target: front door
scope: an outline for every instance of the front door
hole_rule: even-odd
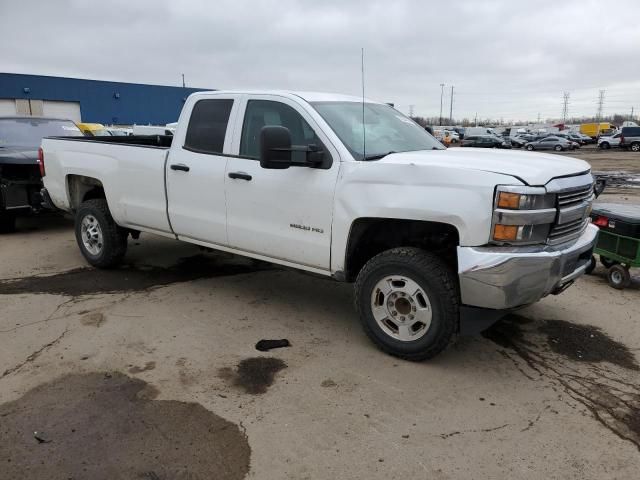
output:
[[[227,158],[224,154],[231,146],[231,129],[233,115],[236,110],[237,96],[220,95],[196,100],[190,116],[187,130],[183,137],[174,138],[166,167],[167,185],[168,211],[173,232],[181,239],[189,239],[208,244],[227,245],[225,191],[225,174]]]
[[[234,151],[237,155],[228,159],[226,181],[227,203],[227,226],[230,245],[241,250],[324,270],[330,270],[330,256],[333,197],[340,163],[337,152],[311,117],[300,105],[284,97],[272,96],[262,96],[247,101],[238,140],[234,142]],[[262,169],[258,160],[260,149],[259,140],[262,127],[273,125],[287,127],[291,133],[292,144],[302,146],[314,144],[324,149],[326,160],[322,168],[292,167],[285,169]],[[302,151],[292,155],[306,155]]]

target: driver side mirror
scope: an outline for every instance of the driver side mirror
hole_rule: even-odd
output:
[[[291,135],[288,128],[281,126],[266,126],[261,129],[260,136],[260,164],[262,168],[271,169],[286,169],[291,166],[314,167],[321,167],[325,157],[325,153],[323,149],[316,144],[312,144],[301,146],[292,146],[291,141]],[[292,152],[301,152],[305,155],[298,155],[295,159]]]
[[[260,164],[262,168],[271,169],[285,169],[291,167],[291,135],[288,128],[281,126],[266,126],[261,129],[260,136]]]

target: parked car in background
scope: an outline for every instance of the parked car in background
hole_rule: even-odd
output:
[[[45,185],[55,206],[75,215],[76,238],[81,253],[94,267],[114,267],[124,259],[129,235],[149,232],[203,246],[304,270],[355,285],[355,304],[365,331],[383,351],[411,360],[431,358],[446,348],[457,333],[481,331],[511,310],[561,292],[583,274],[591,258],[598,230],[589,220],[594,181],[589,164],[581,160],[515,152],[470,151],[463,148],[446,149],[414,122],[385,104],[329,93],[212,92],[193,93],[186,101],[174,136],[112,137],[72,139],[45,138],[42,143]],[[356,132],[364,130],[362,108],[370,121],[365,144]]]
[[[521,148],[529,141],[519,136],[513,136],[515,137],[510,137],[510,141],[512,146],[516,148]]]
[[[6,233],[14,230],[17,215],[39,211],[42,207],[42,198],[40,192],[43,186],[42,181],[42,167],[39,163],[39,148],[42,138],[46,136],[84,136],[78,128],[72,121],[63,119],[36,117],[0,117],[0,232]]]
[[[587,144],[587,141],[581,136],[574,132],[568,132],[567,134],[567,138],[572,141],[577,143],[582,146]]]
[[[628,149],[635,152],[640,152],[640,127],[623,127],[621,131],[620,142],[620,147]]]
[[[494,135],[472,135],[470,136],[465,136],[464,140],[462,140],[461,145],[463,147],[490,148],[511,148],[511,144],[500,138]]]
[[[112,134],[104,125],[97,123],[77,123],[78,128],[80,129],[85,136],[111,136]]]
[[[602,149],[609,149],[613,147],[619,147],[621,141],[620,136],[621,138],[621,133],[617,133],[611,136],[604,136],[599,139],[597,143],[598,147]]]
[[[451,130],[445,130],[445,137],[449,137],[449,142],[447,143],[455,144],[460,143],[460,138],[459,134],[455,131]]]
[[[530,151],[537,150],[548,150],[563,151],[568,150],[572,148],[569,141],[563,138],[555,136],[548,136],[541,139],[530,142],[525,145],[525,149]]]

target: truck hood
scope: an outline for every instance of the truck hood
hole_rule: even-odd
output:
[[[37,147],[36,149],[29,147],[9,147],[7,148],[0,148],[0,165],[33,165],[37,164],[38,156]]]
[[[590,165],[582,160],[559,155],[496,149],[468,148],[451,148],[444,150],[438,150],[406,152],[390,154],[379,161],[387,163],[412,164],[429,166],[450,167],[461,169],[478,170],[510,175],[521,180],[526,184],[539,186],[544,185],[554,178],[579,174],[590,171]]]

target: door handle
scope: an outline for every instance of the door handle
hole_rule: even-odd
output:
[[[176,171],[181,171],[188,172],[190,171],[190,167],[184,164],[173,164],[169,167],[173,170]]]
[[[229,174],[228,172],[228,177],[232,179],[240,179],[248,181],[252,181],[252,176],[246,173],[242,172],[230,172]]]

